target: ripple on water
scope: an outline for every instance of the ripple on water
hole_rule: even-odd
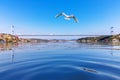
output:
[[[108,80],[116,79],[120,79],[119,75],[120,73],[120,72],[117,72],[120,70],[119,66],[117,66],[113,64],[111,66],[110,61],[106,61],[110,63],[105,64],[103,61],[104,60],[92,58],[91,60],[85,58],[79,57],[70,58],[70,57],[66,59],[65,57],[61,56],[55,56],[53,57],[35,58],[32,59],[28,58],[24,61],[16,62],[15,64],[3,66],[0,67],[1,69],[5,69],[1,74],[0,72],[1,77],[5,80],[9,80],[15,78],[17,78],[17,80],[33,80],[38,78],[39,79],[49,80],[49,78],[52,79],[56,79],[60,80],[60,78],[66,79],[66,78],[70,80],[77,79],[77,80],[81,79],[85,79],[85,77],[90,78],[88,79],[94,80],[98,77],[101,78],[97,80],[99,80],[103,78],[107,80],[110,79]],[[66,76],[71,75],[72,75],[73,78],[69,77]],[[79,73],[79,77],[78,75]]]
[[[56,48],[54,53],[54,50],[50,52],[51,51],[45,52],[41,52],[35,53],[34,51],[32,52],[28,52],[31,54],[27,55],[25,54],[24,56],[22,55],[23,58],[21,59],[17,59],[13,64],[11,63],[6,62],[4,63],[0,63],[0,80],[89,80],[120,80],[120,75],[119,77],[120,71],[120,61],[116,59],[116,60],[111,59],[106,57],[101,57],[91,56],[89,55],[87,56],[83,54],[82,55],[77,52],[77,54],[74,53],[76,52],[63,51],[61,54],[60,52],[57,48],[57,51]],[[50,44],[49,47],[51,47]],[[19,56],[21,56],[20,53]],[[38,46],[37,49],[39,46],[38,44]],[[78,49],[78,47],[76,48]],[[69,50],[68,48],[67,50]],[[18,55],[17,53],[16,55]]]

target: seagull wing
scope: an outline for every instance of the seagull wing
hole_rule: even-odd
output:
[[[76,22],[78,22],[78,20],[74,15],[73,18],[75,21]]]
[[[58,14],[54,17],[57,18],[62,15],[64,14],[61,13],[59,14]]]
[[[68,17],[68,15],[67,15],[63,12],[61,13],[56,15],[55,18],[59,18],[57,17],[62,16]]]
[[[66,17],[70,17],[68,15],[63,12],[62,11],[62,15]]]

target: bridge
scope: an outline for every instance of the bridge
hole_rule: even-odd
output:
[[[17,35],[22,37],[29,36],[88,36],[92,37],[95,36],[93,37],[97,36],[95,37],[100,36],[111,36],[109,35],[84,35],[80,34],[82,35]]]

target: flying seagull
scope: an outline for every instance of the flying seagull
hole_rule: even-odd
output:
[[[68,15],[63,12],[61,13],[56,15],[55,18],[58,18],[60,16],[64,16],[65,18],[63,19],[70,20],[72,17],[74,19],[77,24],[78,20],[74,15]]]

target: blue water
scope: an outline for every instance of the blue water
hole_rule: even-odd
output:
[[[112,50],[109,45],[88,44],[82,44],[74,42],[62,42],[60,43],[46,43],[30,44],[26,44],[20,45],[16,47],[14,46],[10,49],[0,51],[0,80],[120,80],[120,50]]]

